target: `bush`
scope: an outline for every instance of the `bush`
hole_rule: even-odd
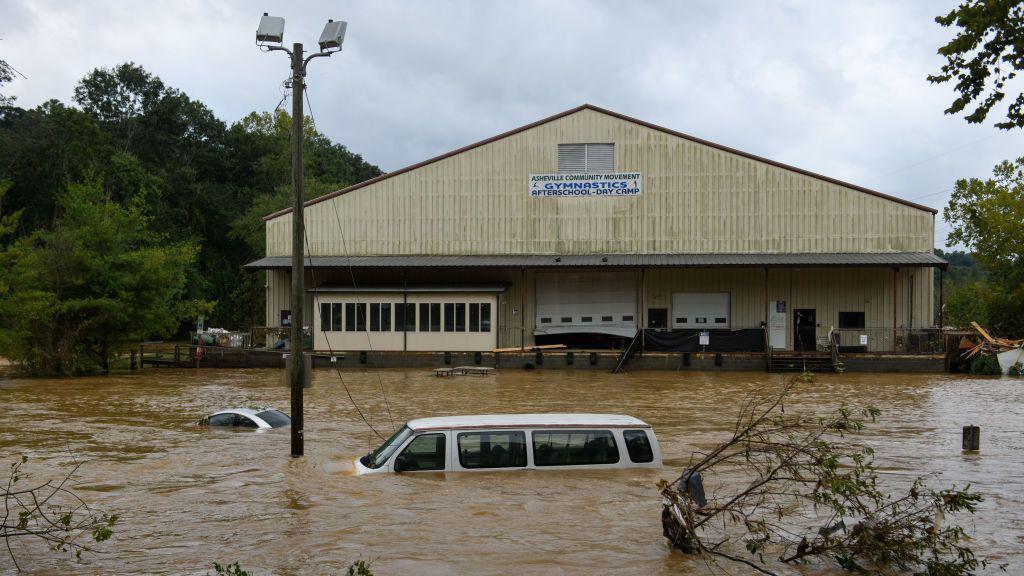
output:
[[[998,360],[995,356],[989,356],[985,355],[974,358],[970,367],[970,373],[976,375],[1001,375],[1002,373]]]

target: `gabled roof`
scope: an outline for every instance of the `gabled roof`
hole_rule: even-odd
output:
[[[449,152],[342,189],[304,202],[304,206],[310,206],[422,167],[559,119],[584,110],[591,110],[651,129],[753,160],[871,195],[935,214],[938,210],[870,189],[742,151],[631,117],[590,104],[584,104],[579,106]],[[292,208],[285,208],[262,218],[266,221],[291,212]]]

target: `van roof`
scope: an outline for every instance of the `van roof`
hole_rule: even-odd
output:
[[[561,414],[515,414],[467,415],[423,418],[408,421],[406,425],[414,431],[433,429],[466,428],[516,428],[579,427],[650,427],[646,422],[630,416],[609,414],[563,413]]]

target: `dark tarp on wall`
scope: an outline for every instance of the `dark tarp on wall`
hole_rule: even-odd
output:
[[[679,329],[668,331],[649,329],[644,329],[644,349],[650,351],[701,352],[764,352],[764,330],[757,328],[752,329],[724,330],[709,330],[709,345],[702,347],[699,343],[699,335],[702,330],[696,329]]]

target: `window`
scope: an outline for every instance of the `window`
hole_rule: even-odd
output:
[[[234,426],[235,415],[230,413],[224,414],[217,414],[208,418],[208,426],[215,426],[219,427],[224,426]]]
[[[612,322],[613,320],[613,316],[602,316],[602,322]]]
[[[536,431],[532,433],[535,466],[583,465],[611,464],[619,462],[619,454],[613,434],[607,430],[569,430],[565,431]]]
[[[340,332],[342,329],[342,303],[333,303],[331,306],[331,331],[335,331]]]
[[[558,144],[558,173],[610,173],[615,171],[614,160],[614,143],[587,143],[585,144]]]
[[[700,324],[706,324],[707,322],[707,318],[705,317],[698,317],[695,319],[695,323]]]
[[[441,304],[437,303],[432,303],[430,306],[430,332],[441,332]]]
[[[257,413],[256,416],[262,419],[273,428],[277,428],[286,426],[290,426],[291,422],[290,418],[285,414],[277,410],[265,410],[265,411]]]
[[[572,321],[572,317],[561,317],[561,322],[564,323],[571,323]]]
[[[480,306],[480,332],[491,332],[491,303],[482,303]]]
[[[725,324],[726,322],[726,318],[724,317],[716,317],[714,321],[717,324]]]
[[[520,431],[497,431],[495,432],[475,432],[459,433],[457,437],[460,465],[465,469],[488,468],[526,467],[527,462],[525,433]]]
[[[544,324],[546,324],[551,323],[552,319],[549,317],[542,317],[541,319],[541,323]]]
[[[369,305],[370,309],[370,331],[391,331],[391,303],[373,303]]]
[[[622,321],[626,322],[630,322],[634,321],[634,316],[632,315],[626,315],[622,316]]]
[[[356,330],[356,324],[355,303],[345,303],[345,330],[350,332]]]
[[[839,312],[838,324],[840,329],[865,329],[865,312]]]
[[[366,303],[345,303],[345,327],[346,331],[357,331],[361,332],[366,330],[366,317],[367,307]]]
[[[408,445],[398,457],[395,464],[396,471],[435,470],[445,470],[445,433],[432,433],[418,436]]]
[[[427,303],[420,303],[419,306],[419,331],[424,332],[430,331],[430,323],[429,325],[430,314],[429,310],[431,305]]]
[[[321,331],[325,332],[329,330],[331,326],[331,305],[326,303],[320,303],[320,325]]]
[[[395,331],[416,331],[416,304],[395,303]]]
[[[635,463],[647,463],[653,461],[653,453],[648,436],[644,430],[624,430],[623,434],[630,460]]]
[[[259,428],[255,421],[245,416],[239,415],[235,415],[235,420],[234,424],[236,427],[251,428]]]
[[[470,303],[469,306],[469,332],[480,332],[479,312],[480,304],[476,303]]]
[[[460,332],[466,332],[466,303],[457,303],[455,306],[455,331]]]
[[[585,317],[581,317],[581,322],[588,323],[592,322],[592,317],[588,316],[583,316]]]
[[[377,303],[370,303],[370,331],[380,331],[381,327],[381,304]]]
[[[412,435],[412,430],[404,425],[402,428],[397,431],[386,441],[374,451],[360,458],[360,462],[367,467],[374,469],[380,468],[403,443]]]
[[[684,324],[688,321],[687,317],[678,317],[674,319],[677,324]]]
[[[451,332],[455,330],[455,303],[444,303],[444,331]]]

